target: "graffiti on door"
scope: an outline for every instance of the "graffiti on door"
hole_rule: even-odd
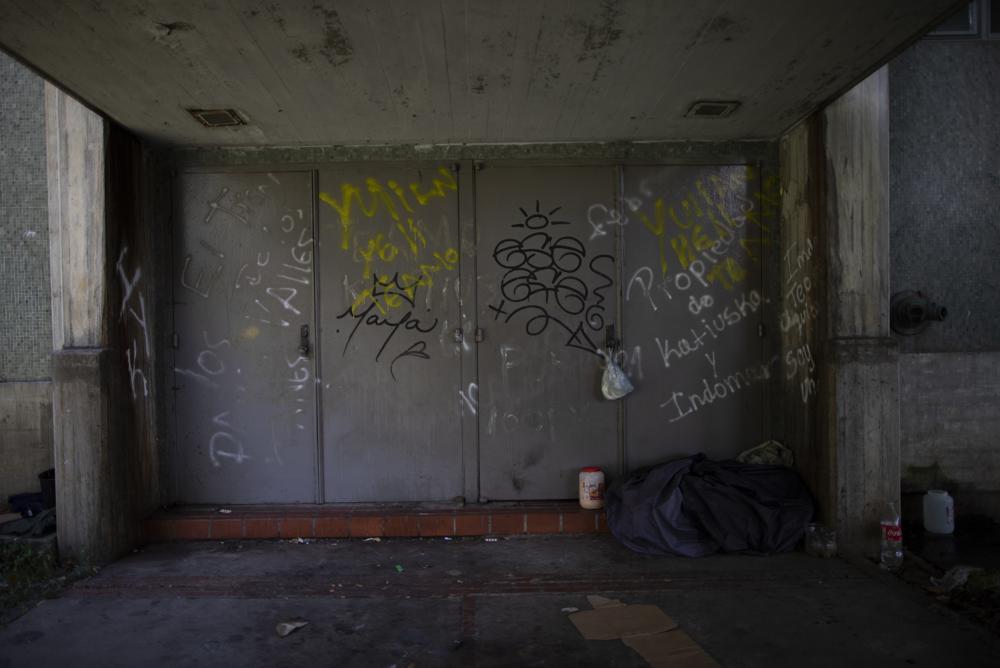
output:
[[[510,227],[522,230],[521,234],[502,239],[494,246],[492,258],[503,271],[497,303],[488,305],[497,321],[522,323],[528,336],[540,336],[552,327],[564,330],[566,337],[563,345],[597,355],[598,346],[593,339],[611,318],[608,312],[608,289],[613,286],[614,257],[608,254],[596,254],[589,259],[586,244],[570,230],[560,235],[560,227],[573,225],[571,221],[559,219],[560,206],[543,209],[540,201],[535,201],[533,211],[519,208],[521,219]]]
[[[174,363],[178,418],[186,442],[192,445],[177,454],[184,471],[204,471],[205,459],[216,476],[238,468],[243,482],[265,475],[265,467],[281,466],[291,478],[311,479],[313,460],[306,447],[313,440],[316,373],[308,352],[302,352],[300,332],[313,326],[314,241],[307,174],[250,173],[243,175],[186,175],[182,180],[180,193],[182,225],[177,241]],[[209,477],[190,476],[182,493],[195,500],[221,492],[207,484]],[[298,492],[282,498],[309,500],[309,494]],[[250,495],[242,489],[225,493]]]
[[[353,350],[367,356],[366,337],[357,334],[364,329],[378,342],[372,360],[387,363],[390,377],[395,381],[404,360],[429,360],[431,356],[430,337],[435,330],[442,345],[447,341],[448,321],[446,314],[450,283],[457,295],[459,254],[448,219],[457,202],[457,181],[451,169],[443,166],[429,172],[397,173],[394,178],[369,176],[353,179],[340,179],[319,194],[320,202],[334,212],[335,229],[339,232],[337,254],[343,257],[343,304],[337,306],[335,319],[345,325],[334,332],[344,337],[340,356],[347,356]]]

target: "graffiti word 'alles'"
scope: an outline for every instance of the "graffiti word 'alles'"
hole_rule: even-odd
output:
[[[414,286],[403,283],[397,274],[387,280],[374,276],[371,291],[371,302],[364,309],[357,311],[353,304],[337,316],[338,320],[350,317],[356,321],[345,342],[342,355],[346,354],[349,345],[360,327],[384,328],[388,331],[374,358],[377,363],[393,339],[400,330],[415,331],[423,335],[431,332],[438,326],[438,318],[426,326],[413,315],[414,297]],[[430,359],[427,349],[426,340],[418,340],[410,345],[391,360],[389,368],[391,377],[395,380],[394,366],[397,361],[406,358]],[[388,317],[376,312],[380,299],[390,303],[396,300],[403,300],[410,308],[400,317]]]
[[[570,225],[569,221],[553,219],[561,207],[542,213],[537,201],[535,211],[530,214],[522,208],[523,222],[512,225],[529,233],[521,238],[504,238],[494,248],[493,259],[505,272],[500,280],[502,298],[498,305],[488,305],[497,319],[504,318],[504,322],[523,318],[526,333],[531,336],[540,336],[552,325],[563,329],[567,334],[566,346],[595,353],[597,348],[589,333],[605,326],[606,298],[605,291],[614,284],[610,275],[615,261],[611,255],[597,255],[587,261],[587,252],[583,242],[572,236],[554,237],[545,230],[553,226]],[[589,285],[585,279],[597,277],[600,282],[597,286]],[[607,272],[600,268],[602,264],[607,264]],[[581,271],[585,266],[589,273]]]
[[[697,351],[703,347],[707,338],[711,340],[717,339],[725,330],[745,319],[748,315],[756,313],[762,303],[762,297],[756,290],[752,290],[747,293],[737,296],[730,305],[725,306],[713,319],[701,318],[702,328],[690,328],[691,338],[683,337],[674,341],[672,346],[670,340],[665,338],[661,341],[658,337],[654,338],[663,360],[664,366],[669,369],[671,360],[679,360],[689,354]]]
[[[313,241],[310,223],[305,220],[302,209],[282,216],[280,226],[281,243],[287,248],[287,255],[272,257],[271,251],[259,251],[251,262],[241,264],[233,285],[233,291],[246,290],[250,292],[243,298],[242,314],[245,319],[286,328],[291,326],[291,320],[299,318],[309,309],[311,277],[313,270]],[[280,234],[265,229],[270,234]]]

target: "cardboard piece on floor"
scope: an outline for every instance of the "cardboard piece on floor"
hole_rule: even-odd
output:
[[[626,605],[617,599],[612,599],[598,595],[588,595],[587,599],[593,608],[612,607],[618,607]]]
[[[586,640],[611,640],[642,635],[656,634],[676,628],[677,624],[656,605],[614,605],[601,607],[591,610],[574,613],[568,616]]]
[[[654,668],[719,668],[719,664],[713,659],[686,633],[678,628],[669,632],[646,635],[628,637],[621,639],[625,644],[637,652]]]

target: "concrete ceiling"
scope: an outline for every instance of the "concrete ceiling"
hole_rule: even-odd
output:
[[[275,0],[75,1],[3,0],[0,4],[0,45],[111,118],[151,140],[188,145],[264,145],[644,140],[773,138],[870,70],[956,4],[953,0],[520,0]],[[205,129],[184,109],[234,107],[249,123],[239,128]],[[738,100],[742,106],[728,119],[690,119],[683,115],[696,100]]]

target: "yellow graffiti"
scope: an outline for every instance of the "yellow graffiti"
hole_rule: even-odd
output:
[[[446,198],[446,190],[457,191],[457,184],[451,171],[444,167],[439,167],[438,172],[443,178],[442,180],[436,179],[432,180],[433,187],[423,193],[420,192],[420,184],[417,182],[409,184],[410,189],[419,204],[426,205],[432,197]]]
[[[747,185],[754,183],[761,177],[752,165],[740,170],[729,170],[695,181],[692,187],[678,199],[670,201],[665,197],[659,197],[653,203],[652,217],[641,210],[636,212],[641,223],[657,240],[661,273],[666,278],[671,261],[668,246],[673,252],[673,257],[685,271],[704,253],[728,246],[739,235],[738,231],[748,223],[756,228],[757,236],[744,235],[737,241],[751,262],[760,262],[761,248],[771,242],[764,236],[780,209],[779,181],[777,175],[770,175],[750,194],[746,193]],[[706,275],[706,279],[731,289],[747,277],[747,270],[736,258],[727,257],[718,261]]]
[[[746,271],[739,262],[732,258],[727,258],[714,266],[705,276],[708,283],[720,282],[726,290],[731,290],[739,283],[746,279],[747,275]]]
[[[414,209],[408,200],[406,192],[397,182],[391,180],[384,184],[372,177],[364,180],[364,188],[370,197],[366,201],[360,188],[352,183],[341,183],[340,199],[326,192],[319,192],[319,199],[337,212],[341,228],[341,250],[349,250],[355,223],[355,206],[359,209],[363,216],[370,219],[382,210],[397,222],[401,221],[400,206],[405,213],[413,213]],[[437,171],[441,178],[433,178],[431,188],[424,190],[419,182],[409,183],[409,190],[418,205],[425,206],[434,198],[446,198],[448,191],[457,191],[457,183],[451,171],[445,167],[440,167]]]
[[[243,339],[252,340],[258,336],[260,332],[259,328],[254,325],[250,325],[241,332],[241,336]]]
[[[396,223],[396,227],[400,232],[409,245],[412,255],[416,257],[421,247],[426,247],[427,243],[426,238],[422,231],[415,224],[412,218],[407,218],[407,228],[400,223]]]
[[[701,225],[693,225],[690,234],[683,234],[673,237],[670,242],[675,254],[685,270],[689,268],[690,264],[696,259],[699,252],[710,249],[715,240],[705,234]]]
[[[398,255],[399,251],[397,247],[386,240],[384,234],[380,233],[369,239],[366,248],[358,250],[363,260],[363,268],[361,273],[362,277],[370,276],[373,261],[376,257],[383,262],[390,263],[394,261]]]
[[[442,254],[436,252],[432,254],[435,262],[419,263],[420,274],[403,273],[394,278],[387,274],[377,275],[374,282],[378,285],[398,285],[401,291],[397,292],[376,292],[370,287],[357,294],[351,306],[351,315],[358,315],[370,301],[384,315],[391,309],[410,306],[415,302],[417,289],[422,287],[428,289],[433,285],[433,276],[442,271],[450,271],[456,269],[459,258],[458,250],[450,247]]]
[[[641,222],[657,239],[660,261],[661,273],[665,276],[667,272],[667,259],[665,243],[665,212],[663,198],[658,198],[654,204],[654,214],[656,218],[655,223],[651,222],[645,214],[641,212],[637,212]]]
[[[440,166],[428,185],[418,182],[402,184],[392,179],[383,182],[374,178],[365,178],[363,184],[341,183],[339,196],[320,191],[319,199],[336,211],[341,232],[340,247],[343,252],[353,249],[353,260],[361,267],[360,278],[366,281],[372,278],[392,280],[393,276],[380,274],[388,264],[405,263],[407,270],[395,272],[401,289],[392,294],[374,294],[371,286],[355,296],[351,309],[355,314],[359,308],[371,301],[383,315],[390,309],[402,307],[413,300],[418,287],[428,289],[433,285],[434,275],[442,271],[451,271],[457,267],[459,256],[457,249],[449,247],[437,250],[429,248],[428,237],[419,218],[419,211],[436,199],[444,199],[457,190],[458,184],[451,170]],[[377,229],[361,233],[358,220],[378,217],[382,218]]]

